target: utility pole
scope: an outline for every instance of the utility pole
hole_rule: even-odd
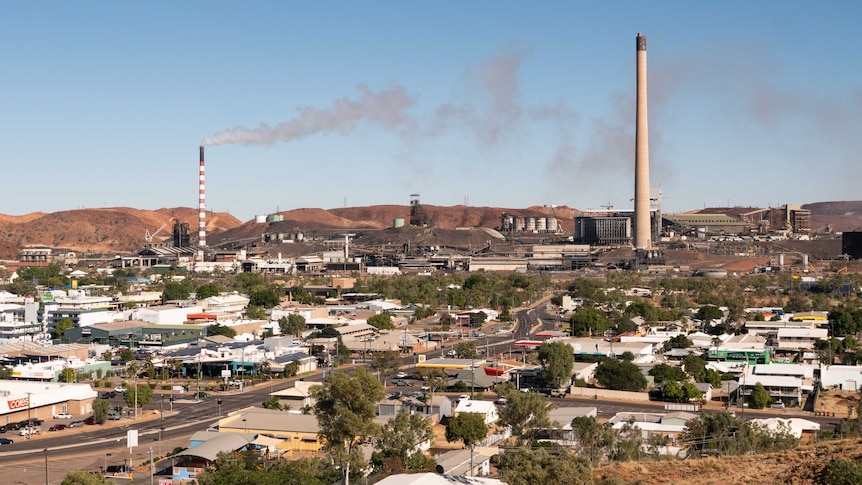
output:
[[[46,446],[43,451],[44,452],[45,462],[45,485],[49,485],[48,466],[48,449]]]

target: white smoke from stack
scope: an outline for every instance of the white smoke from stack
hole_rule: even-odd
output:
[[[299,116],[293,119],[274,126],[262,124],[257,128],[248,128],[240,126],[214,134],[201,142],[202,146],[229,144],[258,145],[270,145],[279,141],[290,141],[316,134],[333,132],[345,135],[350,133],[359,122],[366,121],[376,123],[388,129],[414,123],[407,111],[415,104],[415,100],[400,85],[375,94],[367,86],[359,85],[360,96],[358,100],[352,101],[344,98],[336,100],[328,109],[319,109],[307,107],[299,110]]]

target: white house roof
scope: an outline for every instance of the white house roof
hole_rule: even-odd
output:
[[[223,451],[230,452],[238,450],[248,445],[249,441],[248,437],[244,434],[238,433],[219,433],[219,436],[213,437],[206,441],[196,446],[187,449],[173,456],[190,456],[202,458],[208,461],[215,461],[218,453]]]
[[[496,410],[496,407],[494,403],[490,401],[478,400],[462,399],[458,401],[455,411],[457,413],[463,412],[470,413],[488,414]]]
[[[753,374],[758,375],[781,375],[788,376],[809,377],[813,376],[815,366],[811,366],[795,364],[758,364],[754,366]]]
[[[828,336],[828,329],[824,328],[778,328],[777,332],[778,338],[800,337],[804,337],[818,339],[826,339]]]
[[[816,432],[820,430],[820,424],[815,422],[799,418],[784,419],[775,417],[777,418],[757,419],[752,419],[751,421],[761,425],[771,432],[775,433],[783,431],[787,431],[797,438],[801,437],[804,431]]]
[[[505,485],[501,480],[481,477],[454,476],[427,472],[426,473],[404,474],[393,474],[376,483],[379,485]]]

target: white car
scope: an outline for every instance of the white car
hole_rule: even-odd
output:
[[[33,435],[38,433],[41,432],[41,428],[38,426],[35,426],[31,427],[26,427],[19,430],[19,435],[22,436]]]
[[[62,413],[54,415],[54,419],[72,419],[72,415],[64,413]]]
[[[125,387],[122,386],[118,386],[114,388],[114,391],[120,393],[124,393],[125,391]]]

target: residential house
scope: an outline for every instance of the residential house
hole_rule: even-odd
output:
[[[314,386],[319,386],[320,382],[302,381],[294,381],[294,387],[273,392],[269,396],[278,398],[279,402],[282,406],[289,406],[290,410],[295,411],[299,411],[308,406],[313,406],[315,402],[311,395],[311,388]]]
[[[474,449],[464,449],[452,450],[434,457],[437,464],[437,471],[442,474],[456,477],[467,476],[487,476],[490,472],[490,458],[498,453],[489,450],[483,447],[478,447]],[[460,479],[456,483],[461,483]]]
[[[486,424],[490,425],[494,423],[500,418],[495,404],[490,401],[466,399],[460,399],[457,402],[454,414],[456,416],[461,413],[474,413],[482,415]]]

